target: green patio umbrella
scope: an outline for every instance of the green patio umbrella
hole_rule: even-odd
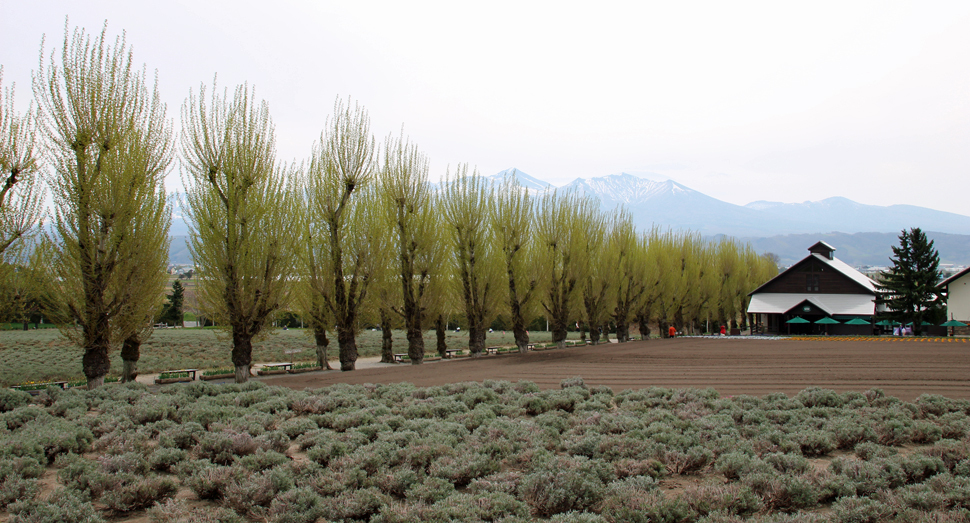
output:
[[[791,324],[806,324],[811,322],[798,316],[794,317],[784,323],[788,323],[788,334],[791,335]]]
[[[892,326],[896,323],[889,320],[882,320],[874,324],[880,326]]]
[[[940,325],[947,328],[947,333],[949,336],[953,336],[953,327],[959,327],[966,326],[966,324],[956,320],[950,320]]]
[[[817,324],[821,324],[826,326],[825,330],[826,336],[828,333],[828,325],[833,324],[839,324],[840,322],[830,317],[824,317],[813,323]]]
[[[855,318],[851,320],[850,320],[845,323],[847,325],[870,325],[870,322],[867,321],[861,318]]]

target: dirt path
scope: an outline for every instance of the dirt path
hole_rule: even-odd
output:
[[[353,372],[321,372],[261,379],[266,383],[300,389],[322,387],[337,383],[353,384],[410,382],[418,386],[430,386],[453,382],[493,380],[533,381],[543,388],[558,388],[562,378],[582,376],[588,385],[608,385],[616,391],[657,386],[671,388],[714,388],[724,395],[750,394],[759,396],[773,392],[793,393],[814,386],[843,391],[862,391],[872,388],[882,389],[886,394],[910,401],[922,394],[938,394],[953,398],[970,399],[970,343],[931,341],[891,341],[723,339],[680,338],[536,352],[444,361],[419,365],[400,365],[360,369]]]

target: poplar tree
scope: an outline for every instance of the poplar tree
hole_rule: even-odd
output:
[[[162,296],[167,280],[167,268],[170,240],[168,234],[171,221],[171,207],[163,194],[158,198],[145,203],[135,221],[134,236],[139,242],[137,255],[128,262],[135,266],[127,271],[131,276],[128,289],[129,293],[126,298],[120,315],[124,323],[131,326],[132,330],[123,341],[120,353],[122,360],[121,382],[134,381],[136,376],[141,344],[152,335],[155,317],[163,302]]]
[[[567,326],[574,313],[576,294],[581,275],[580,270],[583,245],[581,241],[582,230],[580,216],[592,208],[597,208],[594,200],[571,193],[563,194],[552,191],[542,196],[537,214],[537,231],[538,254],[542,259],[546,275],[542,287],[541,303],[549,322],[553,342],[564,348],[567,334]]]
[[[491,200],[490,213],[491,224],[504,261],[504,276],[507,286],[506,296],[508,305],[508,312],[514,338],[520,352],[526,352],[529,342],[529,334],[526,328],[528,320],[532,318],[541,269],[536,249],[534,203],[528,191],[520,186],[514,177],[507,177],[499,187],[495,197]]]
[[[637,234],[631,215],[628,211],[621,209],[614,214],[606,249],[606,266],[616,273],[612,281],[613,289],[612,293],[613,299],[610,314],[616,326],[617,342],[622,343],[629,341],[629,325],[646,290],[648,281],[653,275],[647,272],[646,248],[645,237]]]
[[[443,298],[439,277],[444,261],[442,252],[441,229],[428,180],[428,159],[403,137],[388,137],[385,143],[380,190],[386,225],[390,231],[394,255],[397,259],[396,271],[401,289],[401,305],[392,309],[403,318],[408,342],[408,355],[412,364],[422,364],[424,355],[424,342],[423,335],[429,311],[435,301]]]
[[[590,340],[594,345],[599,343],[601,335],[601,326],[604,334],[608,335],[610,312],[607,304],[611,297],[615,267],[608,266],[610,258],[607,248],[607,239],[610,234],[607,219],[597,208],[581,208],[577,216],[579,228],[580,258],[578,262],[582,276],[580,290],[582,314],[590,332]]]
[[[0,252],[5,266],[9,266],[20,252],[19,247],[25,244],[32,231],[37,231],[40,221],[44,214],[42,207],[44,196],[40,173],[41,157],[37,117],[33,104],[23,116],[15,109],[15,86],[8,88],[2,85],[3,69],[0,65],[0,179],[2,183],[0,190]]]
[[[480,356],[484,350],[488,327],[496,316],[501,295],[499,283],[502,272],[500,252],[496,245],[495,231],[489,224],[488,215],[489,205],[496,193],[487,180],[474,171],[469,175],[467,165],[458,165],[453,181],[448,175],[439,201],[447,224],[451,250],[451,280],[457,289],[453,290],[461,305],[468,325],[469,337],[468,346],[471,356]],[[439,314],[438,321],[440,327],[441,318]]]
[[[191,93],[182,108],[182,154],[186,191],[185,210],[191,221],[189,247],[198,270],[198,303],[205,315],[230,332],[236,383],[248,381],[252,359],[252,342],[271,326],[275,312],[281,309],[289,297],[289,282],[296,266],[293,208],[296,198],[288,187],[286,169],[276,161],[275,132],[266,101],[257,101],[249,85],[240,85],[230,99],[227,91],[220,97],[215,88],[207,104],[205,86],[201,86],[198,97]]]
[[[106,41],[106,26],[94,41],[77,28],[71,36],[66,29],[59,65],[52,54],[49,67],[43,63],[34,78],[34,93],[40,104],[42,131],[48,141],[53,171],[49,180],[55,204],[52,264],[58,283],[53,289],[67,321],[61,332],[84,349],[82,362],[89,389],[101,386],[110,366],[109,349],[140,330],[145,323],[140,315],[129,313],[145,306],[140,300],[157,300],[163,289],[153,284],[161,250],[167,255],[168,209],[162,180],[172,158],[171,126],[155,84],[150,91],[143,71],[132,70],[132,53],[122,35],[111,45]]]
[[[379,237],[385,226],[379,221],[379,211],[372,206],[378,195],[371,187],[376,171],[376,142],[371,134],[369,117],[359,105],[353,107],[338,100],[334,107],[334,114],[314,148],[308,169],[301,185],[307,213],[301,246],[306,253],[300,257],[302,262],[303,282],[310,285],[311,300],[317,300],[327,308],[327,316],[333,320],[337,335],[341,371],[354,370],[357,357],[356,336],[360,328],[360,317],[369,286],[381,257]]]

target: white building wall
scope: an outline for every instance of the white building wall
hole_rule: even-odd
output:
[[[970,318],[970,272],[951,282],[947,286],[948,290],[947,307],[947,319],[955,319],[966,323]]]

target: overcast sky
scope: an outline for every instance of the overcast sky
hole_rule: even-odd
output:
[[[368,109],[378,139],[402,129],[430,157],[433,179],[450,166],[466,162],[488,175],[512,167],[555,184],[621,172],[672,179],[707,194],[740,205],[756,200],[796,202],[842,196],[867,204],[914,204],[970,216],[970,2],[817,1],[805,2],[588,2],[572,8],[570,2],[259,1],[120,1],[0,0],[0,62],[4,67],[4,85],[17,84],[19,106],[30,101],[30,73],[37,68],[41,39],[46,35],[47,52],[62,45],[65,21],[97,34],[107,18],[110,36],[126,32],[136,62],[158,73],[161,91],[177,129],[183,99],[217,74],[220,87],[249,82],[268,103],[276,126],[279,157],[287,161],[307,157],[338,97],[351,97]],[[168,186],[178,186],[178,173],[173,169]]]

